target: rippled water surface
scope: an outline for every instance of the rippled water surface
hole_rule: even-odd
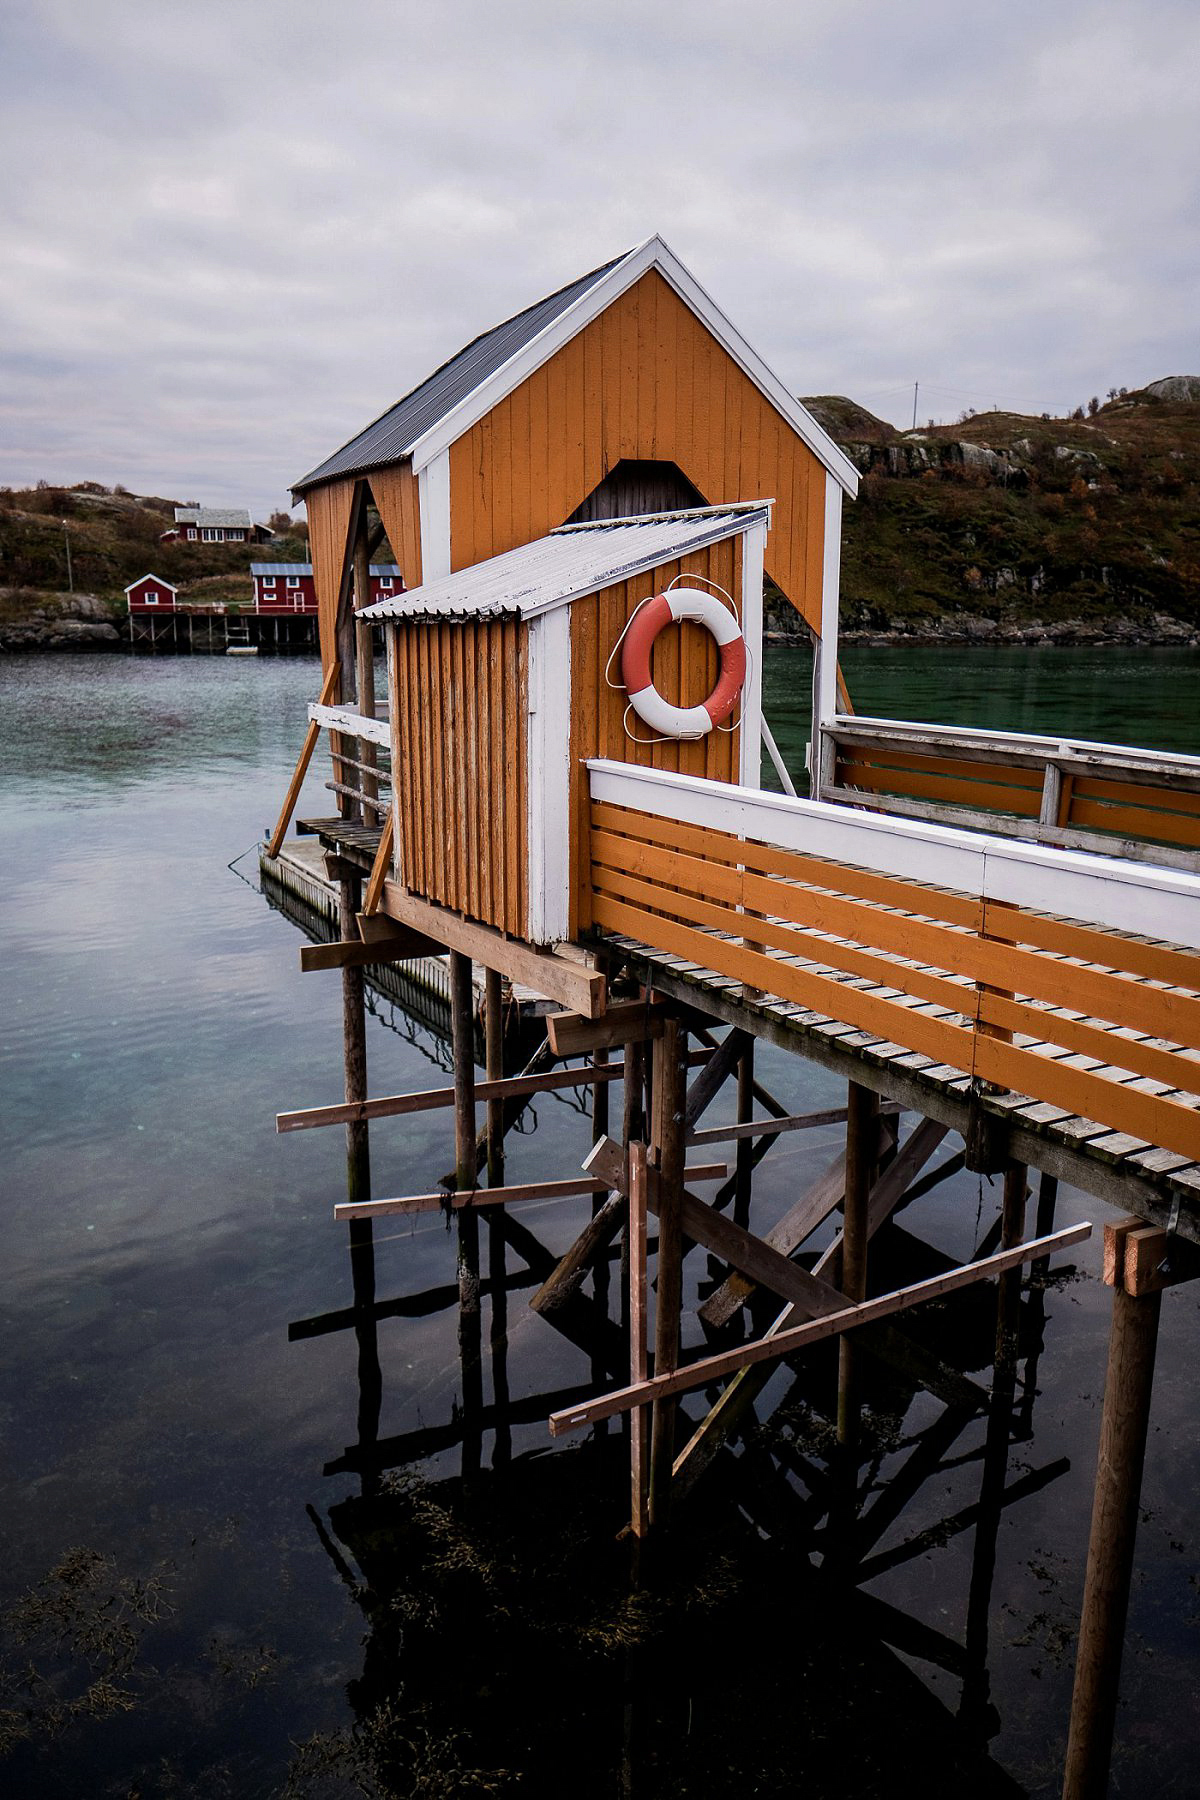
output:
[[[404,1588],[405,1555],[386,1561],[380,1518],[353,1513],[361,1483],[340,1461],[360,1430],[358,1350],[347,1329],[288,1342],[288,1325],[351,1304],[344,1233],[330,1219],[345,1174],[340,1131],[275,1135],[275,1111],[340,1098],[340,986],[337,974],[299,975],[296,930],[256,892],[254,845],[270,821],[298,747],[316,665],[301,661],[49,657],[0,662],[0,753],[3,1303],[0,1774],[14,1795],[144,1796],[372,1793],[368,1748],[349,1732],[386,1691],[422,1693],[413,1647],[482,1623],[453,1738],[430,1697],[398,1780],[413,1794],[616,1792],[622,1742],[639,1742],[620,1697],[589,1703],[589,1680],[554,1690],[555,1658],[586,1652],[605,1695],[620,1580],[608,1560],[621,1513],[585,1460],[519,1460],[550,1448],[536,1405],[512,1429],[512,1451],[540,1506],[568,1480],[555,1517],[596,1533],[588,1573],[545,1590],[537,1541],[506,1545],[503,1579],[454,1541],[437,1566],[439,1605]],[[1058,1791],[1109,1313],[1094,1238],[1044,1298],[1044,1349],[1016,1403],[1024,1427],[1008,1458],[1007,1484],[1027,1483],[998,1519],[982,1665],[977,1603],[989,1551],[976,1526],[985,1433],[977,1420],[943,1449],[879,1543],[869,1592],[958,1646],[973,1629],[971,1679],[994,1712],[975,1734],[999,1793]],[[682,1602],[682,1642],[706,1647],[642,1758],[626,1753],[627,1792],[689,1794],[877,1791],[825,1781],[810,1714],[788,1734],[788,1688],[821,1672],[797,1660],[770,1709],[725,1720],[720,1660],[769,1637],[800,1659],[826,1629],[797,1482],[795,1530],[760,1568],[757,1535],[720,1534],[695,1553],[702,1600]],[[1195,1290],[1166,1294],[1127,1655],[1117,1773],[1123,1795],[1192,1794],[1199,1744]],[[859,709],[1200,748],[1194,653],[904,651],[851,651],[846,664]],[[382,1438],[447,1426],[423,1472],[432,1493],[456,1471],[457,1354],[451,1314],[381,1320]],[[472,1774],[471,1730],[526,1657],[541,1674],[513,1695],[536,1723],[540,1690],[569,1738],[577,1702],[585,1769]],[[957,1755],[962,1656],[925,1661],[909,1646],[862,1664],[882,1717],[919,1719],[937,1758]],[[906,1214],[896,1257],[967,1256],[993,1216],[997,1195],[964,1173]],[[590,1360],[526,1308],[522,1291],[510,1297],[507,1383],[515,1401],[588,1380]],[[374,1127],[375,1193],[428,1190],[453,1160],[449,1112]],[[437,1214],[376,1229],[381,1298],[454,1282],[455,1245]],[[568,1174],[586,1150],[590,1127],[570,1097],[542,1102],[510,1143],[509,1179]],[[367,1045],[374,1093],[440,1084],[438,1041],[378,1005]],[[781,1139],[757,1177],[762,1222],[782,1212],[837,1144],[833,1129]],[[576,1585],[595,1584],[594,1613],[539,1650],[505,1583],[531,1557],[545,1625]],[[768,658],[766,707],[792,757],[806,734],[805,659],[783,650]],[[783,1054],[761,1051],[758,1072],[795,1110],[838,1103],[834,1079]],[[939,1409],[917,1398],[879,1438],[871,1474],[877,1502]],[[586,1202],[520,1213],[554,1255],[567,1248],[584,1217]],[[1057,1221],[1110,1217],[1103,1205],[1064,1189]],[[456,1612],[445,1569],[492,1599]],[[880,1785],[877,1792],[956,1791],[931,1776],[917,1788]],[[869,1763],[870,1707],[853,1725]],[[305,803],[326,812],[330,798],[310,779]],[[662,1671],[652,1658],[639,1677],[652,1692]],[[411,1529],[413,1497],[392,1499]]]

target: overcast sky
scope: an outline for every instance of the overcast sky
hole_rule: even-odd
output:
[[[351,0],[7,0],[0,13],[0,217],[0,483],[92,479],[214,504],[249,504],[259,517],[288,504],[287,487],[481,330],[657,230],[795,393],[846,393],[900,424],[912,422],[912,382],[920,380],[919,418],[955,419],[966,406],[1061,412],[1107,389],[1200,370],[1196,333],[1200,290],[1200,9],[1195,0],[953,0],[724,0],[687,3]]]

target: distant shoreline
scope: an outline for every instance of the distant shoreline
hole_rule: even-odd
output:
[[[1200,649],[1200,633],[1185,629],[1155,632],[1132,627],[1115,633],[1089,629],[1081,625],[1070,629],[1059,627],[998,628],[990,632],[948,629],[915,632],[895,630],[842,630],[839,634],[840,648],[943,648],[991,650],[1014,648],[1063,649],[1097,648],[1153,648]],[[762,641],[769,646],[793,645],[808,648],[807,639],[799,633],[765,630]]]

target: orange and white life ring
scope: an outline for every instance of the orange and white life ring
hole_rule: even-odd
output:
[[[642,604],[634,614],[622,643],[621,675],[633,710],[643,722],[664,736],[680,739],[699,739],[721,724],[733,711],[746,678],[747,664],[746,644],[735,617],[713,595],[682,586],[657,595]],[[693,621],[709,629],[720,650],[720,672],[716,686],[702,705],[685,708],[671,705],[656,691],[651,678],[651,654],[654,641],[666,625],[681,620]]]

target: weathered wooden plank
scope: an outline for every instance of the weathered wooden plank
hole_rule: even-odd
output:
[[[369,1100],[280,1113],[276,1119],[277,1133],[413,1113],[452,1106],[454,1102],[454,1088],[448,1086],[403,1095],[383,1096]],[[625,1064],[619,1061],[600,1068],[593,1066],[548,1071],[476,1083],[476,1098],[481,1101],[496,1100],[505,1101],[551,1091],[620,1079],[624,1073]]]
[[[442,946],[420,933],[412,930],[401,930],[370,941],[350,940],[321,944],[302,945],[300,949],[300,968],[304,972],[371,966],[441,954]]]
[[[604,1184],[585,1178],[571,1178],[564,1180],[520,1183],[494,1188],[476,1188],[457,1191],[440,1190],[436,1192],[360,1202],[337,1203],[334,1208],[334,1219],[338,1220],[442,1211],[451,1212],[472,1208],[535,1200],[549,1201],[605,1191]]]
[[[795,1263],[721,1213],[685,1190],[681,1196],[680,1223],[685,1236],[728,1262],[753,1285],[759,1283],[790,1302],[800,1316],[816,1317],[839,1311],[845,1304],[845,1297],[836,1287]],[[982,1390],[927,1351],[887,1325],[868,1325],[860,1336],[865,1349],[902,1370],[948,1404],[982,1410],[987,1400]],[[623,1160],[620,1147],[607,1137],[596,1142],[583,1167],[615,1183],[621,1181]],[[656,1171],[648,1171],[647,1203],[652,1211],[659,1209]],[[687,1170],[687,1179],[694,1179],[694,1172]]]
[[[456,949],[513,980],[592,1019],[605,1012],[606,981],[604,975],[569,957],[538,949],[507,937],[493,928],[464,919],[460,915],[407,892],[394,879],[385,882],[383,908],[387,915],[427,933],[449,949]]]
[[[390,733],[388,723],[359,713],[351,709],[332,706],[319,702],[310,704],[308,711],[310,721],[322,729],[362,739],[386,747],[390,747]]]
[[[592,1019],[571,1012],[549,1015],[546,1020],[547,1031],[554,1054],[561,1057],[586,1054],[639,1040],[661,1036],[665,1014],[662,1003],[643,999],[607,1008],[602,1018]]]
[[[774,1361],[816,1343],[896,1314],[1083,1241],[1091,1235],[1092,1225],[1088,1222],[1022,1244],[979,1261],[882,1296],[851,1305],[778,1333],[701,1359],[671,1373],[654,1376],[585,1405],[551,1415],[548,1424],[555,1437],[627,1411],[659,1395],[677,1395],[704,1386],[759,1363]]]

